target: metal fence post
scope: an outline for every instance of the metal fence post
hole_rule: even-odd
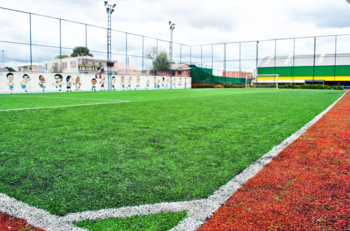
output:
[[[87,54],[88,56],[87,51],[88,47],[87,46],[87,24],[85,24],[85,48],[86,46],[85,54],[86,58],[85,56],[86,60],[86,65],[87,63]]]
[[[31,21],[31,13],[29,13],[29,19],[30,33],[30,61],[31,71],[30,69],[31,73],[33,71],[32,64],[32,36]]]
[[[61,19],[59,19],[59,35],[60,51],[60,58],[59,56],[60,61],[60,65],[59,72],[62,73],[62,43],[61,28]]]
[[[294,83],[295,69],[295,37],[293,40],[293,60],[292,75],[293,78],[292,83],[293,87],[294,87]]]
[[[127,32],[125,33],[126,35],[126,66],[125,64],[126,70],[126,76],[128,73],[128,63],[127,50]]]
[[[144,36],[142,36],[142,73],[144,70]]]
[[[257,41],[256,44],[256,88],[257,86],[258,76],[257,78],[258,74],[258,63],[259,59],[258,61],[259,47],[259,41]]]
[[[212,53],[211,58],[212,66],[211,64],[212,72],[212,84],[214,84],[214,76],[213,69],[214,71],[213,60],[213,43],[212,46]]]
[[[314,89],[314,85],[315,71],[315,67],[316,53],[316,37],[314,37],[314,52],[313,67],[313,76],[312,89]]]
[[[242,75],[241,66],[241,41],[239,44],[239,70],[240,74],[239,72],[240,80],[240,86],[241,84]]]
[[[335,37],[335,55],[334,59],[335,57],[334,64],[334,78],[333,89],[335,89],[335,84],[336,72],[336,68],[337,62],[336,64],[337,54],[337,34]]]
[[[224,69],[223,73],[224,71],[223,76],[224,74],[223,81],[224,85],[226,82],[226,42],[224,45]]]

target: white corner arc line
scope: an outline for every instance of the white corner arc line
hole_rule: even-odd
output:
[[[180,221],[178,225],[171,229],[173,231],[194,231],[203,225],[233,194],[236,190],[243,186],[246,182],[257,174],[267,164],[285,148],[298,138],[324,115],[339,101],[344,97],[346,91],[342,96],[326,109],[305,125],[300,129],[264,155],[238,175],[217,190],[212,195],[205,199],[190,201],[162,203],[153,204],[129,207],[124,207],[116,209],[104,209],[96,211],[90,211],[68,214],[62,217],[55,216],[44,210],[36,208],[0,193],[0,211],[5,212],[12,216],[27,220],[28,224],[50,231],[78,231],[85,230],[74,225],[73,222],[95,219],[103,219],[117,217],[128,217],[138,215],[144,215],[168,212],[174,212],[187,211],[187,217]]]
[[[12,111],[29,110],[44,109],[57,108],[74,107],[83,106],[98,105],[109,104],[126,103],[131,101],[117,101],[115,102],[110,102],[98,103],[86,104],[68,105],[58,106],[44,107],[26,108],[12,109],[8,109],[0,110],[0,112],[5,111],[3,112]]]

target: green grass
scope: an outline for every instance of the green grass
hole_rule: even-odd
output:
[[[1,110],[6,109],[81,104],[127,100],[131,103],[110,104],[75,107],[14,111],[0,111],[0,192],[36,207],[44,209],[56,215],[85,211],[162,202],[194,200],[207,197],[276,145],[292,134],[326,108],[343,94],[343,91],[283,90],[237,90],[223,89],[201,90],[190,90],[107,92],[1,95]]]
[[[171,229],[175,226],[186,216],[186,212],[178,212],[176,213],[167,213],[153,214],[145,216],[134,216],[126,218],[111,218],[107,219],[95,220],[84,221],[76,223],[77,226],[87,229],[90,231],[103,231],[107,230],[112,231],[146,231],[144,230],[151,231],[163,231]]]

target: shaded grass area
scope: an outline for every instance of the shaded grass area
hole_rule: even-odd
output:
[[[145,216],[134,216],[126,218],[113,218],[97,220],[92,220],[84,221],[76,223],[76,225],[82,228],[88,229],[90,231],[102,231],[106,230],[117,231],[145,231],[143,230],[152,231],[165,231],[170,229],[177,225],[186,215],[186,212],[179,212],[175,213],[167,213],[153,214]]]
[[[296,131],[336,100],[343,92],[275,90],[170,90],[168,91],[106,92],[62,94],[38,94],[38,96],[69,97],[88,99],[119,100],[128,100],[132,103],[87,106],[83,107],[0,112],[2,124],[0,128],[0,191],[19,200],[57,215],[90,210],[164,202],[192,200],[207,197],[265,153]],[[17,107],[25,107],[20,103],[27,104],[32,103],[36,98],[23,96],[22,101],[15,101]],[[11,107],[11,97],[0,97],[7,107]]]

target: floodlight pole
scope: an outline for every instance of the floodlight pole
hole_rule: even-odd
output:
[[[116,6],[116,4],[110,5],[112,4],[108,4],[108,1],[104,1],[104,5],[106,6],[106,11],[108,15],[108,20],[107,39],[107,66],[108,84],[108,90],[111,90],[111,68],[109,65],[111,62],[111,15],[114,11],[114,9]]]
[[[170,32],[170,36],[169,51],[169,58],[170,62],[172,62],[173,54],[173,31],[175,28],[175,24],[170,21],[169,20]]]

